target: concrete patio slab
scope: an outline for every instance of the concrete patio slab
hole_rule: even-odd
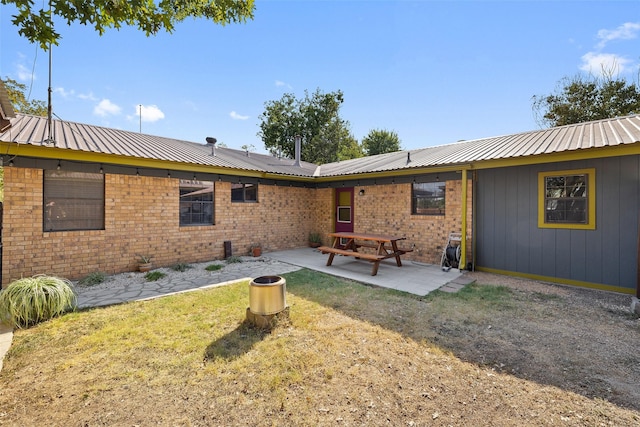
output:
[[[372,263],[362,260],[358,260],[349,256],[335,256],[331,266],[325,266],[329,255],[323,254],[318,250],[311,248],[299,248],[290,250],[270,252],[263,254],[272,259],[336,276],[372,285],[399,290],[421,296],[425,296],[430,292],[440,288],[453,281],[465,282],[464,273],[456,269],[444,271],[439,266],[415,262],[408,260],[402,260],[402,267],[397,266],[394,259],[388,259],[381,262],[377,276],[371,276]]]

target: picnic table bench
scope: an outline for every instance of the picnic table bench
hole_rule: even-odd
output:
[[[333,246],[322,246],[318,248],[323,254],[330,254],[326,265],[331,266],[335,255],[350,256],[369,261],[373,263],[371,276],[377,275],[380,262],[385,259],[391,258],[395,258],[398,267],[402,266],[400,256],[412,251],[414,249],[399,249],[396,242],[407,239],[404,237],[399,237],[362,233],[337,232],[328,234],[334,239]],[[375,249],[375,253],[361,252],[357,250],[362,247]]]

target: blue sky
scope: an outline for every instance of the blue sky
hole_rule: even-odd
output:
[[[396,131],[405,150],[539,129],[531,108],[532,96],[552,93],[561,79],[614,66],[618,76],[636,82],[640,57],[640,3],[636,1],[361,1],[256,0],[255,20],[223,27],[204,20],[189,19],[178,25],[173,34],[163,33],[148,38],[134,28],[111,30],[101,37],[90,26],[56,24],[63,37],[52,56],[53,112],[60,119],[152,134],[203,143],[211,135],[231,148],[252,145],[262,153],[265,147],[257,134],[265,102],[280,99],[285,92],[303,98],[304,91],[345,92],[341,115],[359,142],[373,129]],[[47,100],[49,54],[21,38],[10,22],[14,9],[3,4],[0,8],[0,77],[9,77],[27,85],[32,99]],[[141,127],[138,106],[143,105]]]

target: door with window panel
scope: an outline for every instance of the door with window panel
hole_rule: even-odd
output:
[[[335,232],[354,232],[354,211],[353,207],[354,191],[353,187],[347,188],[337,188],[335,191]]]

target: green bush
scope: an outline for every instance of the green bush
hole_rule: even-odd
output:
[[[145,279],[148,281],[156,281],[166,276],[166,274],[160,271],[153,271],[151,272],[150,272],[145,275]]]
[[[77,299],[72,283],[66,279],[43,275],[38,275],[32,277],[19,279],[9,284],[6,289],[0,292],[0,319],[4,320],[13,326],[19,328],[26,327],[62,314],[68,310],[75,308]]]
[[[178,263],[172,266],[171,265],[171,269],[178,272],[183,272],[190,268],[192,268],[192,266],[186,263]]]
[[[226,263],[230,264],[233,263],[242,263],[243,261],[241,257],[235,255],[231,255],[233,256],[229,256],[226,260]]]
[[[219,264],[211,264],[207,266],[206,265],[205,270],[210,271],[217,271],[223,268],[223,265]]]
[[[85,277],[78,281],[78,284],[84,286],[91,286],[96,285],[102,283],[106,280],[106,274],[101,272],[95,272],[91,273]]]

